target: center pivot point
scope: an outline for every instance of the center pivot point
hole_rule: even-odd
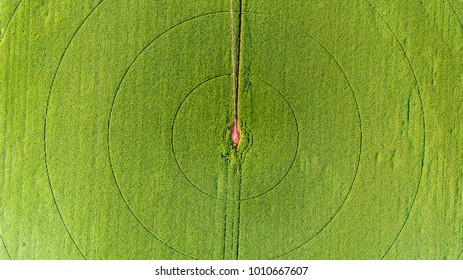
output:
[[[233,124],[234,125],[230,126],[231,134],[231,139],[233,144],[236,149],[241,139],[241,133],[238,127],[237,120],[235,119]]]

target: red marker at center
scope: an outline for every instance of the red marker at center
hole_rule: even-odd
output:
[[[241,134],[239,129],[238,126],[237,121],[235,118],[233,125],[230,127],[231,131],[231,139],[233,144],[236,149],[239,143],[241,138]]]

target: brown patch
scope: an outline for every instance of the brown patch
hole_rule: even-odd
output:
[[[238,127],[237,121],[235,118],[233,125],[230,127],[231,131],[231,139],[233,144],[235,148],[237,147],[240,141],[241,137],[241,133]]]

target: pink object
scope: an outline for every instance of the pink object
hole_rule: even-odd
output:
[[[235,148],[237,147],[239,143],[241,138],[241,134],[239,129],[238,127],[237,120],[235,119],[233,124],[230,128],[232,132],[231,133],[231,139],[233,144]]]

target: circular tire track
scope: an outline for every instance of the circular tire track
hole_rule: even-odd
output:
[[[399,45],[410,68],[411,69],[418,93],[419,102],[419,106],[421,111],[422,119],[423,138],[422,143],[423,146],[422,151],[422,158],[420,168],[418,183],[415,193],[413,196],[409,211],[406,215],[405,220],[398,233],[389,247],[380,259],[384,259],[388,253],[397,241],[399,236],[403,231],[409,219],[412,210],[416,200],[421,184],[424,166],[426,149],[426,125],[424,108],[422,99],[422,95],[421,91],[416,75],[416,73],[411,62],[403,45],[400,41],[395,32],[394,32],[389,24],[384,18],[377,10],[368,0],[364,0],[368,5],[381,19],[385,24]]]
[[[0,37],[0,42],[2,41],[9,27],[11,22],[19,7],[23,1],[24,0],[19,0],[13,9],[13,11],[6,24]]]
[[[67,233],[81,256],[85,259],[86,258],[70,231],[65,221],[58,205],[54,191],[49,168],[47,153],[47,121],[51,97],[55,80],[62,62],[74,39],[84,24],[97,9],[106,0],[101,0],[84,19],[76,30],[72,35],[63,52],[59,60],[58,66],[54,72],[50,88],[47,99],[44,124],[44,136],[43,140],[44,146],[44,154],[47,177],[48,179],[53,202],[57,210],[59,216],[64,226]],[[210,15],[221,13],[227,13],[227,11],[216,11],[195,16],[182,21],[163,31],[139,52],[124,73],[118,85],[113,101],[109,115],[108,124],[108,153],[111,153],[109,145],[109,135],[110,119],[116,96],[119,89],[125,77],[135,62],[145,50],[159,38],[173,29],[185,23],[195,19]],[[189,258],[194,259],[194,257],[178,250],[174,248],[159,238],[147,228],[135,214],[127,202],[126,198],[122,194],[116,178],[113,172],[112,162],[109,155],[109,161],[114,181],[119,192],[130,213],[135,219],[150,235],[170,249],[180,254]]]
[[[355,92],[350,81],[340,63],[334,56],[320,41],[297,26],[293,25],[290,21],[284,20],[287,23],[294,28],[298,30],[310,38],[318,44],[330,57],[335,63],[341,72],[347,82],[356,106],[357,115],[359,124],[359,151],[354,175],[349,187],[347,193],[338,208],[334,212],[334,213],[329,219],[316,233],[301,244],[284,253],[270,258],[272,259],[277,259],[294,251],[300,248],[309,242],[323,231],[334,219],[340,211],[345,204],[351,193],[356,180],[361,162],[362,151],[363,141],[363,130],[361,113],[360,109]]]
[[[344,70],[329,50],[312,36],[307,34],[298,28],[291,25],[291,26],[307,35],[312,40],[323,49],[336,64],[347,83],[354,101],[357,118],[359,125],[359,149],[356,166],[355,173],[352,181],[345,196],[340,205],[335,211],[333,216],[329,218],[328,222],[322,227],[320,231],[310,238],[311,239],[320,233],[334,218],[343,206],[347,199],[353,187],[358,172],[362,150],[362,142],[363,142],[360,110],[355,93],[348,78],[347,77]],[[111,122],[113,111],[119,90],[130,70],[143,53],[161,36],[176,26],[167,30],[157,37],[143,48],[129,65],[119,83],[112,102],[108,124],[107,142],[109,158],[111,165],[111,171],[115,180],[118,190],[130,212],[143,227],[153,235],[154,235],[134,212],[131,207],[126,197],[124,196],[113,167],[113,162],[111,158],[110,132]],[[290,167],[284,175],[273,187],[261,194],[243,199],[239,199],[239,201],[247,201],[261,197],[275,189],[286,177],[289,173],[296,159],[299,145],[299,125],[294,110],[285,95],[273,85],[266,81],[260,77],[256,77],[261,81],[277,91],[291,109],[291,113],[296,124],[297,130],[297,146],[294,157],[292,158]],[[171,147],[176,163],[186,180],[198,191],[203,194],[218,200],[228,200],[226,199],[212,195],[204,191],[193,182],[189,178],[178,161],[173,148],[173,133],[172,133],[171,142]],[[194,90],[214,79],[230,75],[229,73],[209,77],[191,89],[178,106],[172,122],[172,132],[174,128],[175,119],[182,105]],[[221,13],[229,13],[225,11],[216,12],[194,17],[188,20],[188,21],[202,16]],[[253,12],[245,12],[245,14],[250,14],[264,16]],[[290,252],[304,245],[308,241],[296,248],[290,250]]]
[[[73,40],[79,31],[88,19],[97,9],[105,0],[102,0],[97,4],[83,20],[75,31],[72,35],[63,52],[59,60],[58,65],[53,75],[53,76],[48,95],[46,104],[45,111],[43,143],[45,166],[47,177],[52,198],[54,204],[58,213],[59,217],[62,222],[64,227],[72,242],[78,251],[81,256],[85,259],[87,258],[77,244],[68,227],[65,222],[61,212],[58,205],[51,181],[51,176],[50,176],[48,160],[47,153],[47,122],[50,100],[52,95],[52,91],[58,71],[65,56]]]
[[[294,251],[308,243],[325,229],[335,218],[345,204],[352,191],[355,182],[357,177],[362,155],[363,136],[362,119],[360,109],[355,92],[353,89],[352,84],[338,60],[334,56],[322,43],[313,36],[297,26],[285,19],[280,18],[276,20],[286,23],[292,28],[301,33],[312,41],[326,53],[331,61],[333,61],[347,84],[349,92],[353,99],[356,113],[356,118],[358,122],[359,136],[358,140],[359,146],[359,150],[356,159],[355,169],[353,178],[348,187],[346,194],[339,205],[334,211],[332,215],[328,218],[327,222],[322,225],[320,229],[302,243],[281,254],[281,253],[276,256],[270,257],[270,259],[277,259]],[[261,77],[256,77],[261,81],[268,85],[279,93],[290,107],[296,122],[297,123],[296,113],[287,98],[278,88]],[[244,201],[250,201],[248,200],[259,198],[269,193],[277,188],[277,187],[289,173],[292,169],[289,169],[281,180],[279,180],[277,184],[265,192],[256,196],[241,200]],[[252,11],[245,11],[244,15],[254,15],[268,19],[272,18],[264,14]],[[298,136],[297,147],[298,145],[297,151],[299,150],[299,137],[300,131],[299,124],[297,124]],[[296,153],[291,164],[291,168],[297,156],[297,152]]]
[[[382,21],[384,22],[396,41],[399,45],[402,51],[412,73],[416,86],[418,92],[419,104],[421,112],[422,118],[423,139],[422,143],[423,147],[422,158],[420,168],[418,185],[412,199],[411,205],[409,210],[399,232],[395,237],[393,242],[382,256],[381,259],[384,259],[387,254],[396,242],[399,236],[402,232],[410,216],[410,213],[413,208],[414,204],[416,200],[421,182],[423,171],[424,166],[425,144],[425,116],[424,109],[422,101],[422,96],[418,81],[416,76],[415,71],[407,54],[402,44],[388,23],[376,9],[368,0],[365,0],[374,12],[379,15]],[[323,231],[332,221],[344,205],[348,197],[352,190],[353,185],[358,172],[358,167],[356,173],[356,174],[348,193],[348,194],[342,204],[337,210],[334,216],[330,219],[326,225],[313,236],[302,244],[289,251],[285,253],[272,258],[273,259],[277,259],[282,257],[300,248],[309,242]],[[341,66],[339,62],[334,57],[321,43],[312,36],[308,34],[304,31],[293,25],[290,22],[289,24],[298,29],[302,32],[305,33],[318,43],[323,48],[327,51],[339,67],[345,76],[351,88],[352,92],[354,92],[350,81],[347,77],[344,70]],[[358,106],[358,102],[356,98],[354,93],[355,102],[356,102],[359,114],[359,119],[361,120],[360,110]],[[360,154],[359,156],[359,165],[360,163]]]
[[[118,86],[113,102],[109,116],[108,125],[108,151],[111,168],[118,190],[129,210],[138,222],[154,237],[171,249],[180,253],[186,256],[191,257],[173,248],[156,237],[139,219],[133,212],[130,207],[120,189],[112,167],[111,156],[111,151],[109,141],[109,134],[112,111],[118,91],[125,77],[134,63],[143,52],[157,39],[177,26],[194,19],[200,17],[217,13],[228,13],[225,11],[219,11],[194,17],[180,23],[168,29],[159,35],[138,54],[129,66],[123,76]],[[277,258],[287,254],[299,248],[307,243],[326,228],[344,205],[354,185],[360,163],[363,139],[362,134],[361,115],[356,97],[350,82],[341,66],[331,53],[313,37],[297,27],[295,27],[318,43],[332,58],[341,70],[347,81],[354,97],[357,108],[358,116],[360,124],[360,152],[358,158],[358,162],[353,180],[347,194],[339,208],[335,212],[326,225],[312,237],[301,245],[280,256],[274,257]],[[46,152],[46,127],[47,117],[45,117],[44,132],[44,145],[46,168],[53,200],[65,228],[79,252],[85,258],[81,251],[77,245],[65,223],[60,211],[54,195],[49,173]],[[95,7],[85,19],[73,35],[59,61],[58,67],[54,74],[50,91],[47,101],[46,116],[48,115],[48,108],[54,82],[62,61],[73,39],[87,19],[104,0]],[[423,120],[423,132],[425,135],[424,112],[421,95],[415,73],[409,60],[404,48],[386,21],[381,17],[393,34],[403,51],[406,59],[409,64],[414,76],[419,93],[419,97]],[[405,226],[417,196],[419,187],[418,184],[411,206],[404,223],[399,233],[383,257],[387,254],[394,244]],[[422,175],[424,160],[425,141],[423,138],[423,156],[420,174],[420,181]],[[271,190],[275,188],[284,179],[283,177]],[[263,194],[254,197],[245,199],[246,200],[262,196]],[[277,90],[286,101],[286,97]],[[274,86],[266,82],[266,83],[276,89]],[[375,8],[370,5],[377,13]],[[199,189],[193,183],[192,185]],[[284,177],[290,172],[288,171]]]
[[[257,195],[256,195],[246,198],[241,199],[240,201],[247,201],[258,198],[265,195],[278,187],[280,184],[287,176],[293,167],[294,164],[298,154],[299,149],[300,133],[298,121],[296,115],[292,106],[284,95],[283,93],[274,86],[263,79],[259,77],[257,77],[260,81],[266,84],[275,90],[283,99],[291,111],[292,117],[294,121],[296,127],[297,133],[296,145],[294,155],[292,158],[291,162],[289,167],[285,173],[272,187],[265,191]]]
[[[410,209],[405,216],[405,220],[398,235],[394,239],[394,243],[402,231],[409,218],[411,209],[412,209],[421,183],[421,179],[423,172],[424,165],[425,141],[425,118],[421,92],[414,69],[403,46],[398,39],[395,33],[393,33],[386,21],[386,24],[399,45],[401,50],[404,54],[404,57],[413,77],[418,94],[419,104],[419,108],[421,116],[422,137],[421,146],[422,144],[421,161],[418,177],[418,185],[412,196],[412,202],[410,206]],[[326,51],[341,71],[348,83],[356,104],[360,126],[360,139],[361,137],[360,145],[362,146],[364,141],[363,138],[363,129],[361,112],[355,92],[353,89],[352,84],[340,62],[335,57],[322,43],[304,30],[293,24],[288,20],[279,18],[278,21],[287,22],[291,27],[300,31],[313,40]],[[346,196],[342,202],[339,208],[337,208],[334,214],[323,227],[312,236],[304,242],[285,253],[272,257],[272,259],[280,258],[300,248],[309,242],[323,231],[335,218],[345,204],[352,191],[355,182],[357,177],[361,160],[362,148],[361,146],[358,158],[358,164],[356,169],[354,178],[351,183],[350,187]],[[247,11],[247,13],[260,15],[265,17],[266,16],[259,13]],[[386,250],[389,251],[393,244]]]
[[[177,166],[185,179],[198,191],[203,194],[215,199],[222,200],[228,200],[225,198],[219,197],[211,194],[201,189],[198,185],[191,181],[188,175],[187,175],[179,162],[174,146],[174,129],[175,121],[182,106],[188,98],[195,90],[208,83],[218,78],[228,76],[233,74],[230,73],[218,75],[208,78],[197,85],[192,89],[188,93],[180,103],[175,112],[174,116],[172,120],[171,131],[172,131],[171,136],[171,142],[170,140],[172,153],[174,155],[174,159]]]
[[[177,109],[172,122],[172,131],[171,142],[172,152],[174,156],[176,163],[182,174],[189,183],[196,189],[203,194],[216,199],[224,201],[226,200],[235,202],[240,201],[246,201],[258,198],[266,194],[276,188],[286,177],[292,168],[296,159],[299,147],[299,126],[297,120],[296,115],[291,105],[283,94],[275,87],[261,78],[257,77],[258,80],[266,84],[276,91],[283,99],[290,109],[296,128],[297,132],[296,147],[292,158],[290,164],[288,168],[282,177],[270,188],[260,194],[244,198],[240,198],[239,200],[232,200],[214,195],[211,194],[203,190],[189,178],[185,171],[182,167],[175,151],[174,144],[174,138],[173,134],[175,122],[175,118],[176,119],[181,107],[192,93],[201,86],[218,78],[232,75],[232,73],[228,73],[215,76],[207,79],[196,86],[188,93],[177,108]]]
[[[200,18],[217,14],[224,13],[228,13],[228,11],[216,11],[214,12],[206,13],[189,18],[176,24],[162,32],[157,36],[142,49],[135,57],[131,62],[124,73],[118,84],[116,91],[114,95],[109,114],[108,119],[107,141],[108,153],[109,160],[111,171],[116,187],[124,202],[131,214],[142,227],[151,235],[169,248],[181,254],[190,258],[194,259],[196,258],[192,256],[176,249],[155,235],[141,220],[135,213],[132,208],[128,202],[127,198],[123,194],[119,182],[116,175],[114,171],[113,163],[111,153],[110,141],[111,121],[115,104],[117,97],[118,93],[125,78],[132,68],[135,63],[144,52],[160,38],[177,27],[190,21]],[[196,189],[205,194],[207,194],[200,189],[196,186],[183,174],[187,179]],[[206,83],[208,81],[213,79],[225,75],[219,75],[209,79],[202,83]],[[181,104],[177,107],[180,108]],[[200,83],[196,88],[200,86]]]

